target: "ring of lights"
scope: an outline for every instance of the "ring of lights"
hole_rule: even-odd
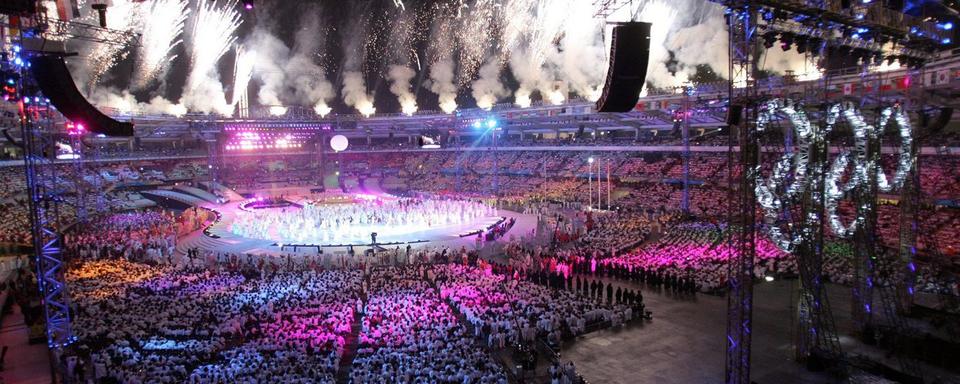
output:
[[[884,108],[880,112],[877,126],[867,124],[853,103],[846,103],[841,106],[832,106],[828,112],[827,125],[835,124],[839,115],[844,117],[850,124],[853,130],[855,142],[853,153],[846,151],[840,153],[834,160],[826,180],[827,194],[825,204],[831,228],[838,237],[850,237],[858,226],[863,224],[866,218],[859,216],[849,225],[843,224],[838,212],[838,203],[848,192],[858,187],[867,186],[871,172],[876,172],[877,188],[883,192],[889,192],[901,188],[913,165],[912,146],[913,141],[911,124],[902,108],[898,106]],[[891,121],[896,122],[900,138],[900,150],[892,182],[888,180],[882,166],[874,159],[868,157],[867,148],[870,141],[878,139],[884,129]],[[854,159],[854,170],[849,180],[841,185],[840,181],[851,159],[851,155]]]
[[[766,179],[762,176],[759,165],[752,171],[756,181],[755,191],[758,203],[762,207],[765,226],[772,241],[786,251],[792,251],[803,238],[793,233],[785,233],[780,226],[780,213],[809,187],[808,170],[812,142],[826,140],[826,135],[831,132],[842,117],[852,126],[854,137],[854,149],[842,151],[835,157],[825,178],[826,195],[824,201],[831,228],[838,237],[850,237],[858,227],[864,223],[865,218],[858,216],[852,223],[844,224],[838,212],[838,204],[845,195],[859,187],[867,186],[871,172],[875,172],[878,191],[891,192],[902,187],[913,165],[912,147],[913,141],[911,124],[901,106],[888,107],[881,110],[876,127],[866,123],[859,109],[852,103],[833,104],[826,109],[825,126],[821,127],[811,123],[801,104],[789,99],[772,99],[763,104],[758,115],[757,126],[758,134],[767,131],[778,115],[786,115],[787,120],[792,124],[796,139],[795,150],[784,154],[772,169],[770,178]],[[868,146],[871,141],[878,139],[884,129],[891,123],[897,124],[900,141],[899,156],[892,180],[888,179],[885,172],[875,158],[868,158]],[[854,168],[850,178],[843,182],[843,175],[852,161]],[[791,184],[784,185],[789,175]]]
[[[762,207],[764,214],[763,219],[770,238],[781,248],[790,251],[799,241],[799,237],[784,233],[779,226],[780,213],[786,204],[793,200],[805,190],[807,183],[807,170],[810,152],[810,142],[815,139],[816,126],[811,124],[801,105],[789,99],[772,99],[763,104],[759,113],[757,123],[758,134],[766,131],[779,114],[784,114],[792,124],[797,143],[795,152],[786,152],[777,162],[769,179],[764,179],[759,164],[754,171],[758,204]],[[781,194],[777,192],[788,174],[792,175],[790,183]]]

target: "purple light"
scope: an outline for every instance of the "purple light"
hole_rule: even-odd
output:
[[[247,10],[252,10],[254,7],[253,3],[251,2],[245,2],[244,7]]]

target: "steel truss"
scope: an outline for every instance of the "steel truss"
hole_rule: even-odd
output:
[[[753,270],[756,251],[756,216],[755,174],[759,158],[759,146],[756,126],[758,89],[753,85],[757,72],[755,54],[758,50],[756,37],[758,11],[748,3],[728,4],[729,48],[729,94],[731,117],[741,123],[730,127],[728,166],[728,174],[730,190],[728,228],[730,245],[736,249],[736,256],[728,263],[728,278],[729,282],[725,382],[729,384],[750,384],[750,372],[753,296]],[[732,116],[737,113],[735,105],[742,107],[742,116]],[[739,151],[735,151],[734,142],[739,144]]]
[[[824,289],[822,272],[824,253],[826,181],[826,176],[829,165],[828,158],[829,144],[822,126],[812,125],[814,132],[805,144],[809,147],[807,186],[801,198],[801,214],[797,221],[800,238],[794,253],[797,259],[800,283],[798,319],[798,338],[796,344],[796,356],[798,361],[808,361],[812,358],[838,362],[842,359],[842,352],[828,297]],[[824,83],[829,81],[824,77]]]
[[[77,223],[82,225],[88,222],[91,216],[104,213],[107,209],[102,180],[97,171],[97,162],[99,158],[99,149],[95,143],[88,149],[84,143],[82,134],[72,134],[68,132],[71,148],[73,152],[73,169],[77,177],[73,182],[75,186],[75,195],[74,204],[76,211]],[[89,182],[84,178],[89,172],[93,176]],[[92,199],[94,206],[88,206]]]
[[[681,130],[683,151],[681,155],[682,159],[682,186],[681,211],[685,214],[689,214],[690,196],[689,197],[690,172],[689,168],[691,159],[690,146],[690,120],[692,116],[692,107],[691,94],[694,89],[691,85],[683,87],[684,96],[681,108],[682,115]]]
[[[60,208],[65,199],[62,180],[58,176],[55,162],[49,159],[45,154],[56,150],[56,144],[53,134],[53,111],[43,107],[31,107],[26,110],[21,101],[21,130],[25,150],[24,159],[31,220],[31,230],[34,249],[39,291],[42,296],[45,317],[48,346],[52,349],[60,349],[75,341],[71,326],[68,293],[63,274],[64,265],[63,261]]]
[[[873,302],[877,263],[878,261],[876,231],[877,217],[876,213],[877,205],[877,174],[876,170],[880,162],[880,135],[871,130],[867,137],[866,147],[862,149],[858,148],[858,152],[862,151],[863,160],[871,167],[867,175],[866,185],[859,185],[856,192],[856,214],[858,218],[863,218],[861,224],[857,225],[854,235],[854,281],[852,307],[852,316],[855,326],[864,334],[871,334],[874,330],[873,318],[874,306]]]
[[[208,152],[208,170],[211,182],[222,184],[222,174],[224,163],[224,158],[223,147],[225,144],[224,133],[216,133],[213,139],[206,140]]]
[[[326,156],[325,151],[327,144],[327,138],[326,131],[322,130],[316,135],[316,146],[318,166],[318,181],[320,186],[325,188],[325,174]]]

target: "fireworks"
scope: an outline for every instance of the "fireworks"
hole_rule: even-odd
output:
[[[398,100],[401,106],[402,112],[407,115],[413,115],[417,110],[416,96],[410,91],[410,82],[416,74],[414,70],[403,66],[395,65],[390,67],[388,76],[393,80],[390,90],[394,95],[398,96]]]
[[[455,48],[454,40],[448,37],[454,35],[456,29],[453,17],[454,8],[450,4],[438,7],[434,14],[435,20],[427,53],[430,61],[429,76],[431,81],[430,91],[438,95],[440,109],[448,114],[453,113],[457,108],[456,98],[458,91],[455,75],[455,65],[453,59]]]
[[[256,53],[251,50],[245,50],[239,47],[237,49],[237,57],[234,72],[234,88],[232,105],[236,105],[247,93],[249,84],[255,70]]]
[[[463,21],[456,37],[460,47],[459,54],[460,86],[466,87],[476,74],[480,66],[487,56],[487,52],[493,45],[493,37],[496,33],[494,19],[498,6],[494,0],[477,0],[472,8],[467,8],[466,5],[462,5],[458,15],[459,19]],[[465,15],[464,8],[468,11]]]
[[[195,18],[190,49],[191,56],[191,70],[188,78],[183,102],[189,109],[205,112],[217,112],[225,115],[232,113],[233,106],[226,103],[225,96],[219,78],[216,67],[219,60],[231,47],[237,39],[235,33],[240,24],[240,16],[236,9],[237,4],[236,0],[228,0],[218,7],[218,2],[203,1],[198,4],[198,10]]]
[[[403,113],[411,115],[417,112],[417,90],[421,85],[437,96],[439,107],[447,114],[458,110],[457,95],[468,87],[478,107],[488,109],[507,98],[520,107],[528,107],[536,101],[555,106],[567,102],[572,94],[593,101],[600,97],[607,66],[604,21],[639,20],[653,23],[648,83],[661,88],[682,84],[698,64],[710,65],[718,74],[726,75],[726,34],[716,32],[725,28],[721,9],[687,0],[640,0],[630,7],[623,7],[607,20],[595,19],[595,2],[583,0],[459,0],[407,6],[402,0],[383,3],[370,0],[350,2],[344,17],[329,25],[319,6],[301,10],[294,40],[283,41],[268,28],[280,20],[250,20],[252,27],[243,37],[243,47],[237,47],[232,77],[233,97],[228,101],[217,69],[220,59],[237,44],[241,15],[237,0],[113,0],[107,14],[109,28],[142,32],[130,85],[142,91],[164,77],[179,45],[186,40],[189,65],[181,105],[161,102],[164,110],[208,112],[231,114],[255,77],[260,82],[258,104],[279,115],[282,107],[295,105],[313,109],[320,116],[328,115],[337,92],[347,105],[368,116],[375,112],[373,91],[365,86],[380,89],[379,79],[388,80],[390,92],[396,96]],[[118,45],[98,44],[83,48],[91,54],[77,80],[93,85],[131,50]],[[334,59],[342,59],[340,89],[327,79]],[[123,95],[112,103],[123,108],[144,108],[144,104]],[[501,71],[509,69],[519,89],[506,89]],[[342,37],[339,49],[326,51],[334,32]],[[781,61],[794,64],[795,59],[770,57],[776,69]],[[667,60],[677,63],[668,69]]]
[[[319,102],[321,103],[316,104],[314,108],[314,110],[318,115],[322,117],[326,117],[333,110],[324,102]]]
[[[98,83],[102,76],[118,63],[126,58],[130,51],[125,49],[123,45],[117,44],[94,44],[89,48],[92,48],[88,61],[92,67],[89,73],[88,83],[92,85]],[[115,0],[106,14],[108,27],[116,30],[129,31],[140,29],[142,24],[142,3],[126,0]]]
[[[150,3],[144,23],[138,59],[136,65],[136,72],[134,78],[134,86],[141,89],[156,79],[165,70],[168,63],[176,57],[170,54],[174,48],[182,42],[180,38],[184,28],[184,24],[189,13],[187,0],[155,0]]]
[[[373,96],[367,93],[362,73],[350,71],[344,73],[343,80],[343,87],[342,92],[345,104],[355,107],[359,113],[367,117],[376,112],[373,103]]]
[[[214,70],[219,59],[227,52],[237,39],[234,33],[240,24],[240,15],[235,9],[237,0],[230,0],[222,7],[216,7],[217,2],[200,2],[192,35],[191,60],[193,74],[210,72]]]

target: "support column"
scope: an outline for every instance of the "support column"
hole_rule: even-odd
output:
[[[21,111],[28,110],[20,115],[21,132],[24,146],[24,168],[29,198],[30,220],[38,287],[45,316],[48,347],[52,350],[59,350],[77,340],[72,331],[67,287],[64,277],[61,228],[66,224],[60,221],[59,206],[65,200],[58,189],[60,181],[55,163],[44,155],[44,151],[55,150],[56,144],[53,135],[53,119],[46,110],[31,111],[29,106],[20,103]],[[22,84],[18,84],[18,89],[23,90]],[[34,115],[40,118],[34,121]],[[52,369],[55,362],[51,362]]]
[[[750,384],[752,318],[753,302],[753,267],[756,250],[756,198],[755,191],[756,169],[759,159],[756,125],[757,108],[756,67],[753,54],[759,50],[755,34],[757,29],[755,25],[758,11],[748,4],[728,9],[727,19],[729,27],[729,70],[730,76],[728,91],[731,109],[735,104],[743,107],[739,124],[730,127],[728,180],[730,187],[728,229],[730,246],[736,249],[736,255],[728,262],[728,282],[729,286],[726,343],[725,384]],[[739,144],[739,152],[735,152],[734,142]],[[743,87],[738,86],[737,81],[746,82]]]
[[[690,94],[693,90],[693,86],[683,86],[684,97],[682,103],[682,117],[683,121],[681,126],[683,151],[681,155],[682,159],[682,189],[681,210],[685,215],[689,215],[689,176],[690,156],[691,158],[689,136],[691,103],[690,98]]]

